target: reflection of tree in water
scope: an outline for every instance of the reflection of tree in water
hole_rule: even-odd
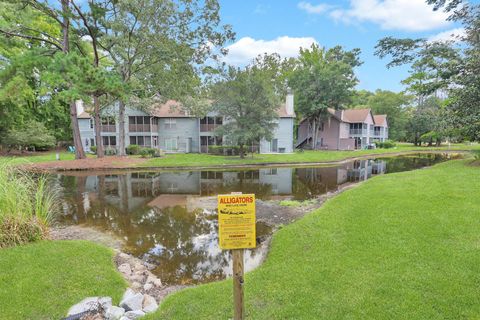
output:
[[[260,170],[246,170],[235,172],[227,171],[224,172],[220,171],[205,171],[201,173],[202,179],[202,195],[206,196],[208,195],[227,194],[232,192],[253,193],[255,194],[257,199],[268,199],[272,194],[272,187],[269,183],[260,183]],[[209,177],[213,177],[210,181]]]
[[[217,215],[198,208],[189,212],[185,207],[179,205],[160,209],[147,206],[151,198],[146,198],[141,205],[129,211],[129,201],[126,190],[128,180],[119,175],[117,184],[109,184],[103,175],[98,177],[98,187],[95,192],[85,193],[86,178],[64,177],[67,183],[62,183],[63,187],[68,186],[70,190],[65,193],[65,204],[68,208],[69,215],[65,216],[63,222],[79,224],[108,231],[125,240],[124,250],[138,257],[143,258],[158,266],[154,271],[165,283],[178,284],[205,282],[224,278],[230,262],[228,251],[222,251],[218,248]],[[252,251],[249,258],[255,257],[256,252]],[[88,201],[88,206],[83,205]],[[259,230],[268,230],[264,228]]]
[[[412,170],[436,164],[445,160],[445,156],[441,154],[414,154],[416,155],[387,158],[383,159],[387,162],[387,172],[390,173],[406,171]]]
[[[293,187],[292,192],[295,200],[306,200],[326,193],[337,189],[337,167],[326,167],[322,168],[296,168],[294,172]]]

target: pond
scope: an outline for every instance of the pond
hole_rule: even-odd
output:
[[[222,279],[231,275],[231,258],[229,252],[220,250],[217,243],[217,218],[215,210],[215,195],[233,192],[255,193],[260,202],[276,204],[269,207],[258,207],[264,216],[282,214],[282,210],[274,210],[280,200],[302,200],[313,199],[329,192],[334,192],[344,185],[365,180],[376,175],[418,169],[447,160],[448,155],[436,154],[420,154],[414,155],[351,161],[339,165],[324,167],[263,167],[258,169],[232,170],[126,172],[104,172],[98,176],[87,173],[56,174],[53,181],[61,187],[63,214],[58,218],[61,225],[79,225],[94,228],[122,239],[122,250],[157,266],[152,271],[167,285],[202,283]],[[246,271],[251,270],[260,264],[268,249],[264,243],[254,250],[247,250],[245,254]],[[257,221],[257,241],[262,242],[272,231],[272,226],[263,221]]]

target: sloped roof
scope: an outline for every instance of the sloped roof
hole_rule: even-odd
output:
[[[369,109],[346,109],[348,110],[344,110],[343,115],[344,121],[347,122],[353,123],[364,122],[367,118],[369,114],[372,111]]]
[[[90,119],[91,117],[91,115],[87,112],[83,111],[85,112],[80,113],[82,114],[77,115],[77,118],[80,119]]]
[[[164,103],[157,103],[152,106],[150,114],[157,117],[162,118],[181,118],[192,117],[188,113],[183,107],[181,103],[175,100],[169,100]]]
[[[376,125],[383,126],[387,126],[387,115],[374,115],[374,121]]]

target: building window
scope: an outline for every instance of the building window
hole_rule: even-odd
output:
[[[93,129],[94,127],[94,119],[92,118],[90,118],[90,128]]]
[[[142,146],[151,147],[152,138],[149,136],[130,136],[130,144],[133,145],[137,145]],[[157,137],[153,137],[155,142],[156,140],[157,142]],[[153,146],[157,146],[156,144]]]
[[[267,169],[265,173],[267,175],[277,175],[278,173],[277,168],[270,168],[272,169]]]
[[[92,139],[90,139],[90,144],[91,146],[95,146],[95,141],[92,137]]]
[[[106,146],[116,146],[116,136],[104,136],[102,137],[103,141],[103,145]]]
[[[175,129],[176,127],[176,119],[170,118],[166,118],[165,121],[165,129]]]
[[[166,150],[173,151],[178,149],[177,143],[177,139],[175,138],[168,138],[166,139],[165,140],[165,146]]]

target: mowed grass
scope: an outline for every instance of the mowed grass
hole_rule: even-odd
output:
[[[472,159],[447,162],[422,170],[378,176],[328,201],[323,207],[275,233],[267,260],[256,270],[246,275],[245,294],[247,319],[480,319],[480,168],[466,165]],[[232,317],[232,282],[228,280],[185,290],[166,298],[159,311],[147,319],[227,319]]]
[[[0,162],[8,162],[9,164],[16,165],[45,162],[56,161],[56,152],[39,152],[38,154],[34,154],[25,156],[8,156],[0,157]],[[66,152],[60,152],[60,160],[75,160],[75,154]]]
[[[37,243],[0,250],[0,316],[1,320],[20,319],[59,319],[65,316],[69,308],[74,304],[89,296],[110,296],[118,303],[126,285],[121,275],[117,272],[113,262],[113,251],[90,242],[82,241],[42,241]]]
[[[370,155],[390,154],[403,152],[426,151],[444,151],[467,150],[476,150],[480,149],[480,144],[474,144],[470,145],[462,144],[458,144],[440,147],[416,147],[411,144],[398,144],[396,148],[388,149],[363,150],[347,151],[311,151],[297,152],[289,154],[259,154],[249,155],[242,159],[238,156],[224,156],[205,154],[168,154],[164,157],[160,158],[153,158],[140,164],[140,166],[147,167],[209,167],[229,165],[260,164],[265,163],[294,163],[323,162],[336,161],[345,159]]]

